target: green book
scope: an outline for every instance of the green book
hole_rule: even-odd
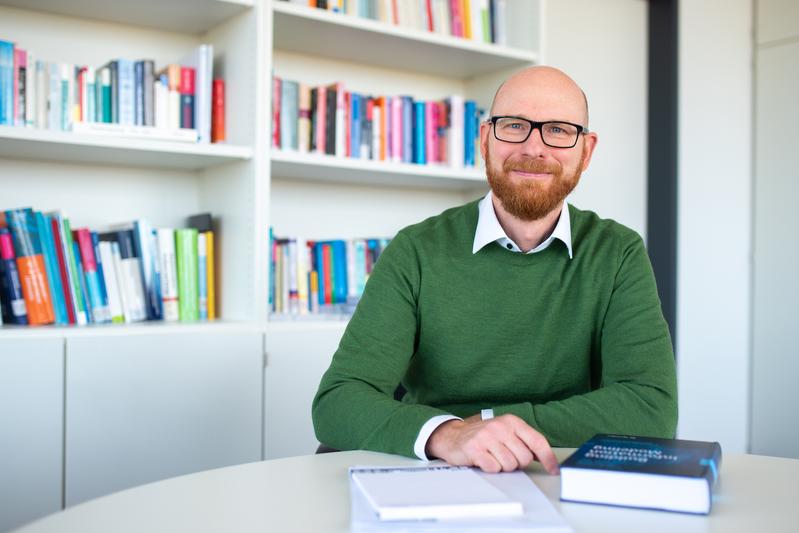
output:
[[[74,250],[73,237],[69,220],[67,218],[63,218],[64,235],[66,258],[69,264],[69,269],[70,282],[72,286],[72,293],[74,296],[76,311],[76,320],[79,325],[87,324],[89,314],[85,304],[85,296],[82,290],[77,262],[78,258],[75,257]]]
[[[177,269],[179,312],[179,320],[184,321],[193,321],[199,319],[198,259],[198,232],[195,228],[175,229],[175,245]]]

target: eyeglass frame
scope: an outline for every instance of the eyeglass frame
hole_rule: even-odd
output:
[[[534,121],[522,117],[510,115],[494,115],[485,121],[491,124],[494,137],[497,141],[515,144],[520,144],[526,142],[534,130],[538,129],[543,143],[552,148],[559,148],[568,149],[572,148],[576,145],[580,135],[589,133],[588,127],[562,120]],[[553,146],[545,141],[542,128],[545,124],[552,124],[550,123],[565,124],[579,128],[574,143],[570,146]],[[517,119],[529,123],[531,127],[527,135],[523,140],[517,141],[510,141],[498,138],[496,131],[496,125],[497,121],[505,118]]]

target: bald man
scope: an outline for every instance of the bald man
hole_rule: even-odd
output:
[[[532,67],[519,72],[500,86],[493,100],[490,119],[481,125],[480,138],[490,192],[484,197],[401,230],[380,257],[313,402],[313,419],[317,437],[323,443],[336,449],[367,449],[478,467],[487,472],[512,471],[539,460],[550,474],[559,471],[551,446],[577,446],[598,432],[673,437],[677,422],[676,373],[670,337],[661,310],[652,269],[641,238],[633,230],[564,202],[590,164],[598,135],[588,130],[588,106],[584,93],[568,75],[551,67]],[[408,391],[400,401],[393,394],[399,383]]]

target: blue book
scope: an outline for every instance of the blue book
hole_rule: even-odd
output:
[[[144,65],[143,61],[137,61],[133,63],[134,67],[134,125],[145,125],[144,89]]]
[[[352,92],[351,95],[351,124],[350,129],[351,137],[350,142],[352,158],[360,158],[361,132],[361,98],[360,94]]]
[[[134,63],[130,60],[120,59],[116,61],[118,80],[118,123],[122,125],[135,125],[135,82]]]
[[[475,118],[476,116],[476,103],[471,100],[466,100],[464,104],[464,164],[467,166],[475,166],[475,142],[477,134]]]
[[[718,479],[721,465],[721,448],[718,442],[707,442],[618,435],[599,434],[590,439],[561,464],[561,500],[629,507],[634,507],[699,514],[709,514],[712,504],[712,490]]]
[[[140,259],[141,277],[144,286],[147,315],[149,320],[157,320],[162,318],[163,314],[160,281],[160,267],[158,259],[157,241],[152,228],[145,220],[136,220],[133,224],[134,245],[136,254]]]
[[[107,287],[105,281],[105,276],[103,264],[101,258],[99,246],[99,236],[97,232],[90,232],[93,247],[95,255],[96,271],[99,278],[98,283],[100,301],[103,308],[108,309],[108,318],[112,319],[109,303],[109,299]],[[108,268],[114,268],[113,265],[107,265]]]
[[[414,112],[413,135],[414,140],[413,145],[413,162],[417,164],[426,164],[425,139],[425,102],[414,102]]]
[[[334,281],[333,292],[333,303],[346,303],[348,291],[348,274],[347,269],[348,265],[346,249],[347,245],[345,241],[341,240],[335,240],[331,242],[333,254],[333,277]]]
[[[55,323],[61,325],[66,325],[69,323],[64,289],[59,269],[56,248],[49,217],[47,217],[40,212],[35,212],[36,224],[37,224],[45,266],[48,284],[53,304]]]
[[[13,125],[14,121],[13,110],[13,68],[14,44],[11,42],[0,40],[0,125]]]

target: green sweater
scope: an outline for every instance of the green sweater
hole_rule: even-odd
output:
[[[677,415],[675,360],[648,257],[640,236],[624,226],[570,206],[573,259],[559,240],[534,255],[509,251],[491,242],[475,254],[471,253],[478,217],[478,204],[477,200],[401,230],[384,251],[369,278],[362,298],[321,381],[312,409],[318,441],[338,449],[365,449],[414,456],[413,445],[423,424],[433,416],[450,413],[464,418],[491,407],[497,415],[514,413],[544,435],[553,446],[576,446],[599,432],[674,437]],[[392,395],[400,381],[408,392],[400,402]]]

